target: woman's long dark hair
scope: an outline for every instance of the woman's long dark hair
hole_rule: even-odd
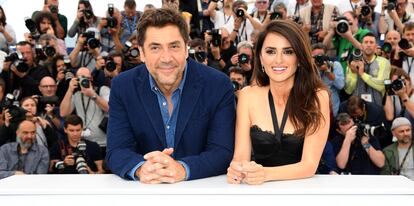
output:
[[[295,134],[299,136],[303,136],[307,133],[313,134],[317,129],[319,127],[322,114],[320,110],[320,103],[317,97],[317,91],[321,90],[327,90],[320,78],[318,69],[312,62],[312,58],[309,38],[301,29],[297,24],[289,20],[274,20],[265,26],[264,30],[259,35],[257,39],[255,51],[255,72],[257,79],[258,86],[267,86],[270,82],[269,77],[266,73],[262,71],[262,66],[260,58],[264,41],[268,34],[272,33],[276,33],[281,35],[287,39],[291,45],[298,59],[298,65],[294,79],[294,85],[291,91],[288,99],[287,110],[290,119],[295,129]]]

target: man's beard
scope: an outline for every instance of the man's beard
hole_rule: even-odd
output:
[[[27,140],[23,142],[20,137],[16,137],[16,141],[17,141],[21,148],[25,149],[29,149],[33,144],[33,140]]]

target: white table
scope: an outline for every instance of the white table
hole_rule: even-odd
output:
[[[64,203],[72,200],[70,205],[74,205],[73,200],[77,201],[103,204],[114,205],[119,201],[125,200],[136,201],[167,202],[171,205],[183,205],[183,203],[198,203],[192,205],[223,205],[223,201],[238,205],[250,205],[255,204],[272,205],[279,205],[278,202],[289,203],[306,202],[306,205],[312,204],[317,205],[361,205],[361,203],[372,204],[385,203],[391,200],[393,204],[402,203],[412,205],[414,201],[414,182],[402,176],[374,176],[350,175],[336,176],[318,175],[312,178],[297,180],[269,182],[259,186],[227,184],[225,176],[220,176],[172,184],[148,185],[122,179],[114,175],[24,175],[10,177],[0,181],[0,206],[4,201],[15,204],[15,200],[23,198],[31,201],[31,205],[45,201],[56,201]]]

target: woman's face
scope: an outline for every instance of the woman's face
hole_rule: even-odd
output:
[[[261,51],[260,58],[262,65],[264,68],[265,72],[269,77],[270,82],[279,83],[291,82],[293,86],[294,75],[297,69],[297,57],[293,48],[287,39],[281,35],[277,33],[269,33],[265,38]]]
[[[21,107],[27,111],[26,116],[35,116],[35,115],[37,112],[36,102],[32,99],[27,99],[23,102],[22,103]]]

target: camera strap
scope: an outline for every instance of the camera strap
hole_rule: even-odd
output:
[[[354,13],[355,13],[356,8],[357,10],[358,5],[356,3],[354,7],[353,4],[351,0],[349,0],[350,5]]]
[[[84,113],[84,121],[85,129],[86,129],[88,125],[87,122],[87,112],[90,105],[91,99],[89,96],[88,99],[86,106],[85,105],[84,96],[85,95],[81,94],[81,98],[82,106]]]
[[[413,56],[412,58],[411,56],[411,61],[410,63],[408,58],[407,56],[406,60],[408,68],[408,72],[406,73],[410,74],[414,60]]]
[[[226,25],[229,21],[231,17],[231,15],[228,16],[226,20],[226,14],[223,12],[224,25]]]
[[[284,129],[287,119],[288,115],[287,114],[287,108],[288,104],[286,104],[282,119],[281,125],[280,129],[278,122],[275,108],[272,94],[270,88],[268,94],[269,103],[271,111],[272,119],[274,130],[275,136],[277,141],[280,142],[281,142],[281,138],[283,134]]]
[[[400,175],[401,171],[402,168],[411,149],[413,144],[414,143],[411,143],[407,150],[403,159],[399,166],[397,172],[396,170],[396,175]]]
[[[137,17],[135,14],[134,17],[132,20],[131,25],[129,19],[125,14],[126,13],[122,13],[123,19],[124,19],[124,23],[127,27],[127,28],[131,35],[133,33],[136,27],[137,22],[136,19],[137,21]]]
[[[239,31],[241,32],[237,39],[238,39],[238,42],[236,43],[240,43],[242,41],[241,37],[243,36],[244,33],[245,39],[243,40],[247,41],[248,40],[247,36],[246,25],[247,20],[244,20],[243,26],[241,30]]]
[[[300,17],[300,13],[299,10],[300,12],[299,3],[296,3],[295,8],[294,15],[295,15]]]

